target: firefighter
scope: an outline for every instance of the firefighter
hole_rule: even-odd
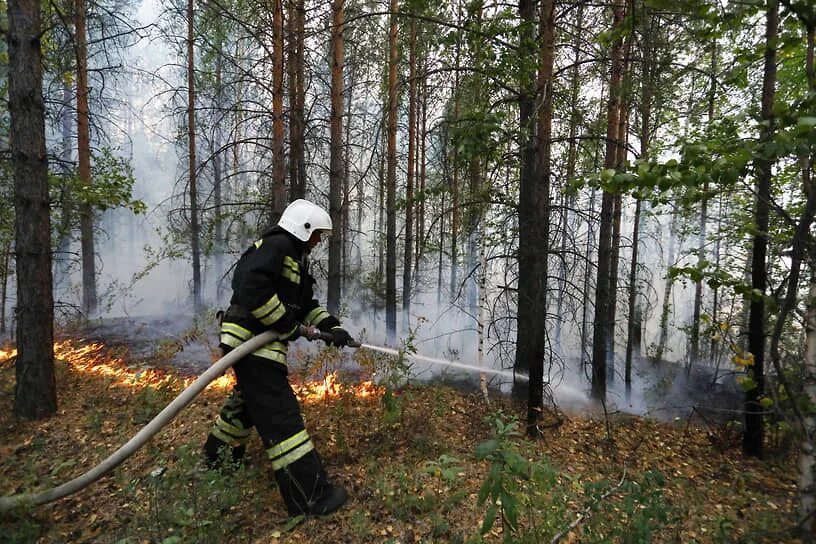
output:
[[[325,210],[306,200],[300,199],[291,203],[284,211],[277,225],[268,231],[239,258],[232,279],[232,295],[229,308],[223,316],[220,331],[220,346],[225,354],[250,338],[265,331],[272,331],[278,336],[275,340],[242,359],[233,367],[237,383],[220,412],[204,446],[205,457],[210,467],[218,467],[225,458],[240,462],[252,428],[257,430],[271,463],[279,489],[290,515],[325,515],[337,510],[346,502],[347,494],[343,487],[330,483],[321,460],[304,425],[298,401],[288,381],[286,359],[288,343],[297,338],[302,324],[330,334],[331,344],[342,348],[352,339],[341,323],[314,299],[313,288],[315,281],[308,271],[306,259],[310,251],[320,240],[322,233],[330,233],[333,224]]]

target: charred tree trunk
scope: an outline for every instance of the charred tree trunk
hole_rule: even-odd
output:
[[[331,88],[330,143],[329,202],[329,211],[334,227],[334,235],[329,238],[329,253],[327,299],[327,309],[336,316],[340,310],[341,256],[344,229],[342,200],[344,182],[343,139],[344,81],[343,75],[344,55],[344,0],[333,0],[331,6],[332,11],[331,32]]]
[[[43,418],[57,412],[57,401],[53,353],[53,308],[48,171],[45,143],[45,111],[42,90],[41,35],[41,3],[37,0],[10,0],[8,4],[9,100],[11,146],[14,186],[17,291],[16,334],[17,349],[14,415],[24,418]]]

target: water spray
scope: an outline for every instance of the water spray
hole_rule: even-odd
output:
[[[495,375],[504,377],[511,380],[528,381],[528,377],[505,370],[495,369],[466,364],[461,362],[438,358],[435,358],[405,351],[401,351],[391,348],[353,341],[350,341],[347,345],[353,348],[361,348],[370,350],[397,357],[402,356],[408,359],[413,360],[423,361],[431,364],[475,372]],[[311,327],[301,329],[302,335],[311,340],[319,339],[330,343],[334,337],[330,334]]]
[[[368,344],[360,343],[359,345],[351,347],[358,347],[390,355],[397,356],[401,354],[407,359],[423,361],[431,364],[475,372],[495,375],[507,378],[511,380],[527,381],[529,377],[519,374],[515,374],[510,371],[476,366],[450,360],[438,358],[434,358],[418,354],[407,352],[403,352],[390,348]]]

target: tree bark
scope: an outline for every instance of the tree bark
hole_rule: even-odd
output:
[[[536,242],[527,236],[539,227],[531,222],[536,216],[535,203],[531,200],[536,182],[535,100],[536,96],[534,73],[528,69],[519,71],[518,109],[519,113],[519,202],[518,206],[519,234],[518,264],[519,270],[517,310],[517,337],[514,370],[517,375],[529,377],[538,355],[535,350],[536,345],[528,332],[533,328],[536,335],[543,335],[542,319],[547,307],[537,307],[532,303],[537,294],[533,269],[538,256],[534,252]],[[521,26],[519,32],[521,64],[536,56],[535,37],[535,0],[518,0],[518,10]],[[513,386],[513,396],[520,398],[529,397],[529,381],[515,380]]]
[[[8,285],[10,274],[11,240],[7,240],[3,246],[2,253],[0,257],[0,334],[4,334],[7,332],[6,309],[8,298]]]
[[[579,113],[578,108],[580,85],[580,71],[581,45],[584,16],[584,4],[579,4],[576,9],[575,36],[572,46],[573,50],[573,64],[570,70],[569,136],[565,177],[566,183],[570,183],[575,177],[577,162]],[[561,350],[561,335],[564,323],[563,308],[567,290],[567,252],[570,211],[574,208],[575,197],[565,191],[562,197],[562,204],[560,243],[561,256],[559,270],[559,279],[556,306],[556,316],[554,337],[556,349]]]
[[[416,155],[416,94],[417,90],[416,79],[416,21],[412,18],[409,24],[408,97],[408,159],[406,171],[405,215],[402,290],[403,329],[407,331],[410,326],[410,313],[412,268],[414,236],[414,182]]]
[[[753,292],[762,295],[751,298],[748,331],[748,350],[753,356],[753,364],[750,369],[755,386],[746,392],[744,407],[745,411],[745,427],[743,437],[743,452],[748,456],[761,457],[763,453],[763,419],[760,399],[764,394],[765,326],[766,322],[764,297],[767,289],[767,256],[770,203],[770,193],[772,174],[772,160],[761,154],[754,160],[754,166],[757,173],[754,218],[756,230],[753,240],[751,272],[751,283]],[[761,118],[763,122],[760,138],[761,142],[770,142],[773,137],[775,120],[773,109],[775,97],[776,73],[776,45],[779,21],[778,0],[768,0],[766,16],[766,37],[761,107]]]
[[[57,400],[53,353],[53,305],[47,155],[45,145],[44,103],[42,92],[41,34],[41,3],[37,0],[9,0],[8,5],[9,99],[11,151],[15,188],[15,220],[17,295],[16,337],[17,349],[14,415],[24,418],[44,418],[56,412]]]
[[[343,70],[344,60],[344,0],[333,0],[331,4],[332,15],[331,26],[331,91],[330,134],[329,208],[329,212],[334,228],[334,233],[329,239],[329,253],[327,299],[327,309],[336,316],[340,310],[341,256],[344,229],[342,200],[344,183],[343,148],[343,126],[344,86]]]
[[[86,14],[86,0],[75,0],[75,45],[77,69],[77,145],[79,178],[84,187],[90,187],[92,183],[91,174],[90,132],[89,121],[87,53]],[[92,206],[84,198],[79,207],[82,263],[82,309],[87,318],[94,317],[97,311],[97,303],[96,274]]]
[[[389,47],[387,98],[387,153],[386,196],[386,301],[386,335],[388,343],[394,343],[396,336],[396,213],[395,207],[397,166],[396,161],[396,144],[398,105],[397,70],[398,54],[397,46],[398,26],[397,21],[399,5],[397,0],[390,0]]]
[[[200,226],[199,221],[197,176],[196,136],[195,113],[195,96],[194,49],[194,11],[193,0],[187,0],[186,14],[187,18],[187,81],[188,89],[187,120],[188,128],[188,173],[190,215],[189,213],[193,275],[193,299],[194,311],[199,312],[202,306],[201,291]]]
[[[607,385],[607,362],[613,349],[613,331],[615,309],[612,305],[612,290],[616,287],[611,284],[612,267],[617,265],[612,262],[613,252],[612,244],[614,196],[611,192],[603,190],[599,230],[594,320],[591,394],[593,399],[605,402]],[[618,38],[612,45],[610,53],[610,73],[609,94],[607,108],[607,136],[604,169],[616,168],[618,152],[618,138],[623,68],[623,49],[622,38]],[[618,32],[624,21],[624,0],[615,0],[613,7],[613,32]]]
[[[804,534],[812,537],[816,530],[816,522],[813,517],[816,509],[816,412],[811,408],[805,414],[805,430],[799,456],[799,488],[801,493],[799,504],[799,518]],[[816,406],[816,270],[811,262],[811,278],[806,306],[805,333],[804,370],[803,383],[805,395],[811,407]],[[803,541],[812,541],[811,537]]]
[[[553,71],[555,40],[555,0],[542,0],[540,5],[539,24],[540,46],[538,52],[537,98],[536,109],[538,113],[534,171],[527,184],[520,186],[519,219],[519,247],[518,326],[516,365],[529,368],[527,419],[527,434],[531,437],[539,437],[542,433],[539,425],[543,414],[544,367],[547,354],[546,316],[550,218],[550,208],[549,204],[553,81]],[[522,7],[526,10],[531,8],[520,3],[520,12]]]
[[[272,7],[273,11],[272,78],[273,91],[272,104],[273,123],[272,132],[272,181],[270,209],[270,225],[276,224],[286,205],[286,160],[284,150],[285,127],[283,106],[284,50],[283,0],[273,0]]]
[[[306,193],[305,165],[304,116],[305,93],[304,84],[304,27],[305,11],[304,0],[289,0],[288,18],[289,34],[288,64],[289,84],[289,105],[290,109],[289,118],[290,145],[289,160],[289,189],[290,201],[305,197]]]

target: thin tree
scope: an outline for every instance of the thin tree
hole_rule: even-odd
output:
[[[397,71],[398,51],[397,47],[398,27],[397,21],[399,5],[397,0],[390,0],[390,15],[388,49],[389,53],[388,66],[387,95],[387,143],[386,160],[387,164],[386,181],[386,261],[385,265],[386,295],[385,305],[386,321],[386,335],[388,343],[393,343],[396,337],[396,214],[395,206],[397,165],[396,160],[396,145],[398,102]]]
[[[611,292],[616,287],[611,285],[612,267],[618,264],[612,261],[613,253],[612,243],[613,235],[613,212],[615,195],[604,188],[602,196],[598,245],[598,256],[596,280],[591,389],[591,395],[596,400],[605,401],[607,382],[607,362],[613,351],[613,329],[615,309],[612,305],[613,298]],[[604,168],[611,169],[616,166],[618,154],[618,140],[623,68],[623,37],[618,37],[612,44],[610,52],[610,71],[609,94],[607,106],[607,122],[606,149]],[[624,0],[615,0],[613,7],[612,33],[619,33],[624,21]]]
[[[187,0],[186,10],[187,22],[187,67],[187,111],[188,153],[188,170],[189,212],[193,277],[193,301],[195,312],[199,311],[201,307],[201,278],[200,233],[198,202],[196,143],[195,106],[194,41],[194,11],[193,0]]]
[[[343,234],[346,227],[343,220],[343,194],[345,167],[344,169],[343,126],[344,87],[343,67],[344,63],[344,0],[333,0],[331,4],[332,17],[331,22],[331,50],[330,59],[331,65],[330,158],[329,183],[329,211],[334,227],[335,233],[329,240],[328,284],[327,289],[327,309],[334,314],[338,314],[340,303]]]
[[[74,15],[77,76],[76,90],[77,94],[77,143],[78,175],[83,186],[88,188],[92,185],[91,172],[90,129],[89,118],[87,48],[86,15],[86,0],[75,0]],[[82,310],[88,318],[93,317],[97,310],[97,298],[93,219],[93,208],[87,200],[83,198],[79,208],[82,270]]]
[[[273,41],[272,54],[273,58],[272,77],[273,90],[272,95],[272,122],[273,126],[272,135],[272,182],[270,214],[270,224],[276,224],[286,204],[286,162],[284,152],[284,139],[285,133],[283,103],[284,53],[283,0],[274,0],[272,4],[273,14]]]
[[[755,233],[753,239],[751,271],[751,281],[752,291],[761,295],[751,298],[748,328],[748,351],[754,356],[751,370],[754,387],[746,391],[744,407],[745,411],[745,425],[742,443],[744,454],[760,458],[763,452],[763,419],[760,399],[764,393],[765,327],[766,321],[764,296],[768,285],[767,256],[772,170],[772,160],[767,153],[758,153],[754,161],[756,176],[756,197],[754,213]],[[766,7],[766,24],[763,81],[761,100],[761,127],[760,141],[770,144],[775,130],[775,117],[773,109],[775,97],[776,77],[776,53],[779,19],[778,0],[768,0]]]
[[[305,34],[304,27],[305,11],[304,0],[290,0],[288,4],[288,17],[287,21],[289,40],[288,46],[287,63],[289,102],[289,187],[290,201],[305,197],[306,187],[304,136],[304,108],[305,100],[304,77],[304,46]]]
[[[411,285],[414,238],[414,191],[416,147],[415,143],[416,133],[416,100],[417,89],[416,76],[417,51],[416,20],[412,18],[408,24],[409,28],[408,47],[409,51],[408,68],[409,72],[408,79],[408,157],[406,173],[406,203],[405,212],[403,272],[402,285],[402,308],[404,323],[403,327],[406,331],[410,326]]]
[[[16,268],[17,277],[16,378],[14,415],[24,418],[43,418],[57,412],[57,400],[53,352],[53,309],[48,171],[45,143],[44,101],[42,93],[41,4],[39,0],[10,0],[8,4],[9,98],[11,153],[15,184],[14,204],[15,208]]]

